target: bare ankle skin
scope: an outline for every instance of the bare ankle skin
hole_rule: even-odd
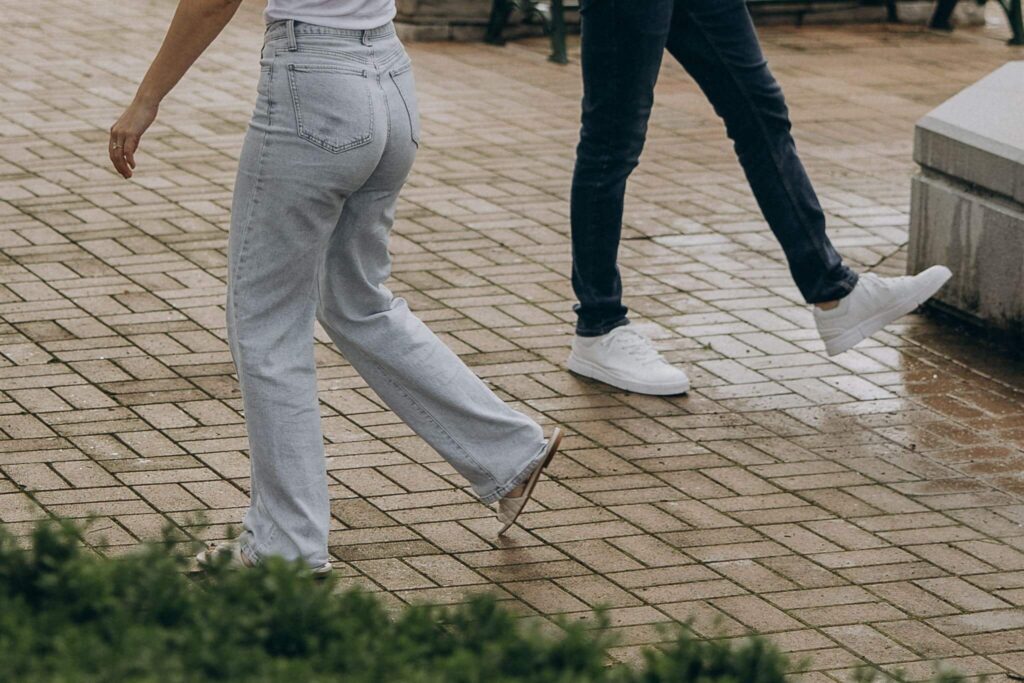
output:
[[[830,310],[835,308],[839,304],[839,300],[832,300],[834,301],[821,302],[814,305],[823,310]]]
[[[525,492],[526,486],[525,482],[521,484],[514,489],[508,492],[504,497],[509,497],[514,498],[519,497]]]

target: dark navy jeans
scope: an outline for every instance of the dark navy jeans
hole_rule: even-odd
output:
[[[781,89],[768,68],[744,0],[582,0],[582,60],[584,87],[581,138],[578,147],[572,190],[573,285],[577,298],[577,334],[595,337],[627,322],[617,261],[627,177],[636,166],[644,144],[654,89],[665,49],[691,74],[722,119],[761,211],[784,250],[794,280],[808,304],[844,298],[856,285],[857,275],[845,266],[826,235],[824,214],[796,151],[787,109]]]

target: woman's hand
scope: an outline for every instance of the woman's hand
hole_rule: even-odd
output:
[[[126,179],[131,178],[136,164],[134,155],[138,148],[141,137],[154,121],[158,111],[158,106],[134,101],[125,111],[110,129],[109,156],[116,170]]]
[[[136,165],[134,156],[142,136],[156,118],[159,104],[197,59],[220,33],[236,12],[243,0],[179,0],[179,4],[160,50],[143,79],[135,99],[110,130],[109,155],[116,170],[125,178],[131,178]]]

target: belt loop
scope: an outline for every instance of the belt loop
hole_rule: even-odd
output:
[[[361,37],[361,41],[364,46],[369,46],[372,44],[370,40],[370,31],[363,29]]]
[[[288,41],[288,51],[297,51],[297,42],[295,32],[295,20],[289,19],[286,24],[287,37]]]

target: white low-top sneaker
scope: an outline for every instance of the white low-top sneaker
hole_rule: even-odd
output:
[[[596,337],[575,336],[567,363],[568,369],[577,374],[603,382],[623,390],[650,395],[673,395],[686,393],[690,386],[688,377],[684,371],[668,363],[654,347],[651,341],[628,324],[616,328],[604,335]]]
[[[846,351],[892,322],[914,310],[933,296],[951,278],[952,272],[945,266],[938,265],[931,267],[917,275],[887,278],[872,274],[861,275],[853,290],[829,311],[814,306],[814,317],[828,355],[833,356]]]

